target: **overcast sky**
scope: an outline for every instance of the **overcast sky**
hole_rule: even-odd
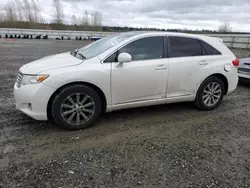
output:
[[[102,15],[102,25],[119,26],[146,27],[166,28],[177,28],[200,29],[217,29],[221,22],[228,22],[231,24],[233,31],[250,31],[250,0],[175,0],[61,0],[64,8],[64,15],[65,13],[64,22],[71,23],[73,13],[77,17],[81,17],[85,10],[92,11],[99,11]],[[52,0],[39,0],[44,20],[51,21],[54,14],[54,10]],[[0,7],[4,8],[4,4],[9,0],[0,0]]]

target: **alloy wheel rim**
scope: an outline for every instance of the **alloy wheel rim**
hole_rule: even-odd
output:
[[[81,93],[76,93],[69,96],[63,101],[61,105],[60,110],[61,115],[65,121],[71,124],[75,125],[79,125],[86,122],[90,119],[91,119],[94,114],[95,110],[95,104],[93,99],[89,96],[85,94]]]
[[[216,82],[211,82],[213,83],[209,83],[205,88],[203,92],[202,98],[203,102],[206,106],[211,107],[217,104],[220,99],[222,94],[222,90],[220,84]]]

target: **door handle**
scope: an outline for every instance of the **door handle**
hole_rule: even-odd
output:
[[[167,69],[167,65],[165,64],[159,64],[161,65],[157,65],[155,69],[158,70],[163,70]]]
[[[208,65],[208,62],[205,60],[203,60],[199,62],[199,65]]]

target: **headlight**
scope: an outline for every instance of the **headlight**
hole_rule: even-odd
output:
[[[23,77],[21,81],[21,85],[25,85],[32,84],[40,83],[42,82],[50,76],[48,75],[23,75]]]

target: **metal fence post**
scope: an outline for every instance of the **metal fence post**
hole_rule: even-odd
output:
[[[232,48],[234,48],[234,42],[235,36],[232,36]]]
[[[246,49],[248,50],[249,48],[248,49],[250,41],[250,37],[249,35],[247,45]]]

